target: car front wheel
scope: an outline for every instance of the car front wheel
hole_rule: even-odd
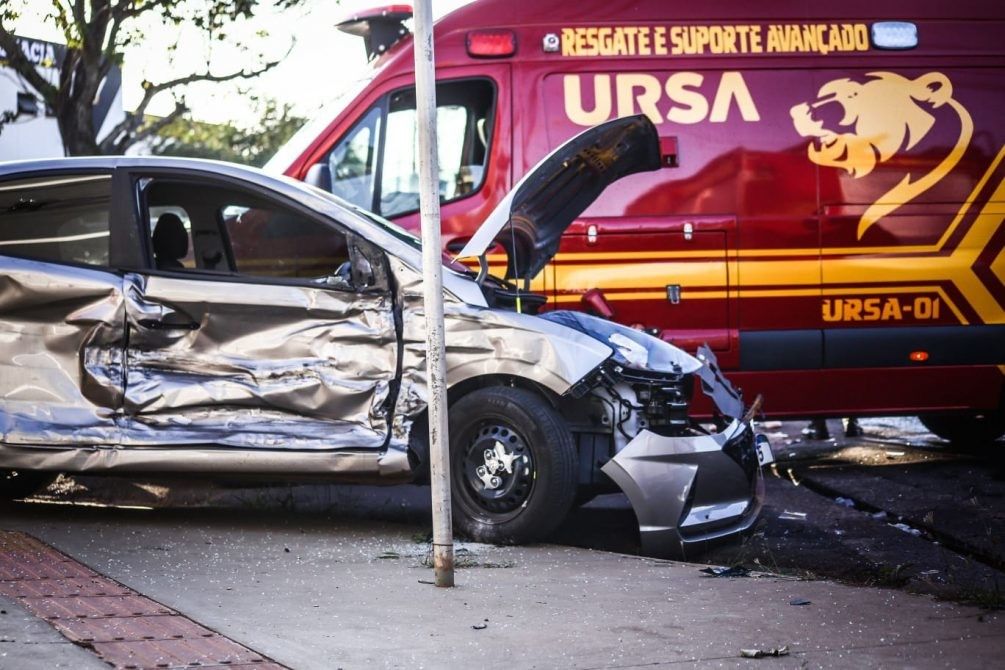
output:
[[[527,390],[502,386],[479,389],[458,400],[450,409],[451,470],[454,525],[460,532],[474,540],[502,544],[517,544],[541,540],[555,530],[572,507],[576,492],[576,453],[574,440],[561,416],[541,397]]]

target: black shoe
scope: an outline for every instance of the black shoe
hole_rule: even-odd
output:
[[[825,440],[830,439],[829,431],[825,419],[813,419],[807,427],[802,430],[802,434],[808,439],[817,440]]]

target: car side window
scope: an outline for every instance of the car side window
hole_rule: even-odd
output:
[[[59,263],[74,263],[106,267],[109,263],[110,215],[112,204],[112,173],[101,174],[49,175],[0,183],[0,253]]]
[[[307,177],[309,181],[362,208],[390,217],[417,210],[419,206],[418,171],[418,125],[414,88],[408,88],[394,92],[369,110],[363,117],[332,149],[325,162],[314,167],[326,170],[327,178]],[[488,159],[496,90],[488,79],[471,79],[437,83],[437,128],[440,195],[442,202],[450,202],[477,191],[483,182]]]
[[[183,181],[155,180],[144,189],[154,265],[160,270],[218,272],[235,273],[250,277],[292,279],[323,279],[335,276],[340,270],[348,277],[349,252],[346,235],[332,227],[269,199],[239,189]],[[328,282],[328,285],[348,287],[347,282]]]

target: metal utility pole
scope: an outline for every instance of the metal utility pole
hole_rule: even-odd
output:
[[[423,289],[427,350],[427,385],[429,397],[429,440],[433,530],[433,549],[435,584],[439,587],[452,587],[454,583],[454,563],[451,506],[449,443],[447,408],[440,221],[434,57],[431,0],[416,0],[414,7],[414,43],[418,128],[420,213],[423,267]]]

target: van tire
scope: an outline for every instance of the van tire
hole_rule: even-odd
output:
[[[1005,408],[983,413],[947,414],[919,416],[920,421],[933,434],[958,446],[979,446],[991,443],[1005,435]]]
[[[55,477],[52,473],[46,472],[20,470],[22,471],[0,471],[0,502],[8,502],[18,499],[28,497],[52,482]]]
[[[459,533],[473,540],[499,544],[519,544],[539,541],[550,535],[566,517],[573,505],[576,493],[576,451],[573,437],[561,416],[540,396],[524,389],[496,386],[476,390],[456,401],[450,409],[451,471],[454,525]]]

